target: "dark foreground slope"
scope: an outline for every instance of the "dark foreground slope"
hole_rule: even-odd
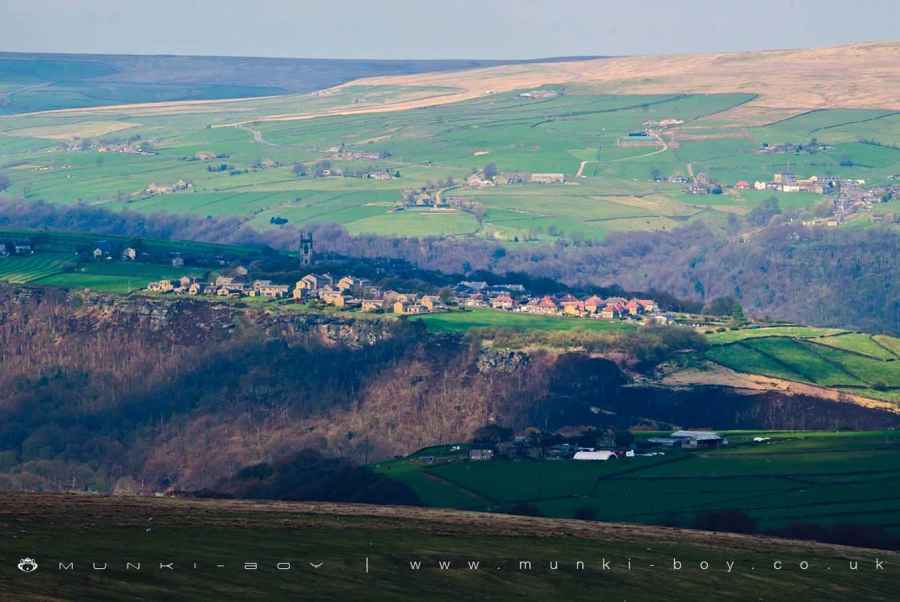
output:
[[[98,600],[173,599],[212,600],[515,600],[695,600],[894,600],[900,585],[900,556],[887,552],[672,529],[407,508],[321,504],[227,502],[153,498],[119,498],[57,495],[3,494],[0,498],[0,517],[6,534],[0,541],[0,598],[20,600]],[[26,556],[39,563],[35,573],[22,573],[16,566]],[[451,561],[450,569],[438,569],[437,561]],[[411,570],[410,561],[423,563],[420,570]],[[468,568],[469,561],[481,561],[477,570]],[[254,571],[244,563],[259,563]]]

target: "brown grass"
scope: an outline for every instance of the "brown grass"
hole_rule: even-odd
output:
[[[103,136],[116,132],[140,126],[140,123],[113,121],[90,121],[69,124],[37,127],[20,129],[9,131],[6,135],[17,137],[30,137],[57,140],[68,140],[78,138],[90,138]]]
[[[440,105],[483,97],[490,94],[537,87],[550,84],[578,84],[592,86],[605,93],[624,94],[717,93],[751,93],[759,95],[753,101],[715,116],[717,120],[735,121],[747,125],[759,125],[815,108],[879,108],[900,110],[900,42],[879,42],[810,49],[658,56],[641,56],[554,63],[502,66],[474,70],[365,78],[346,83],[317,94],[326,96],[349,86],[411,86],[448,87],[450,91],[431,93],[424,97],[410,90],[409,94],[400,93],[391,101],[347,103],[322,109],[249,118],[241,122],[301,120],[327,116],[390,112]],[[117,112],[141,114],[192,112],[219,112],[226,109],[237,110],[242,99],[213,101],[186,101],[122,105],[83,109],[50,111],[60,115]]]
[[[815,108],[875,108],[900,109],[900,42],[849,45],[829,48],[756,52],[634,57],[496,67],[468,71],[368,78],[354,81],[338,87],[369,85],[455,87],[456,91],[423,99],[385,104],[330,108],[326,114],[337,115],[396,111],[468,100],[491,94],[552,84],[586,84],[600,87],[604,92],[624,94],[701,93],[758,93],[757,99],[735,110],[737,116],[764,113],[775,114],[780,117]],[[264,117],[276,121],[313,118],[316,112]],[[717,119],[732,119],[731,111],[717,115]]]
[[[72,527],[72,516],[77,516],[79,525],[100,524],[119,527],[154,525],[253,529],[278,527],[286,529],[320,527],[332,528],[411,529],[431,534],[461,534],[512,537],[568,537],[613,543],[639,540],[658,545],[694,545],[751,550],[759,552],[770,550],[816,553],[836,553],[854,557],[861,555],[866,549],[806,541],[785,540],[771,537],[701,531],[667,527],[521,516],[432,508],[315,502],[254,501],[246,500],[208,500],[128,496],[111,497],[79,494],[17,493],[0,492],[0,524],[39,522],[44,525]],[[879,555],[891,561],[896,553],[879,550]]]

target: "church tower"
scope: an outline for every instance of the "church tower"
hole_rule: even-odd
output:
[[[313,248],[313,240],[312,233],[304,231],[300,236],[300,246],[299,250],[300,262],[302,266],[308,266],[312,264],[314,259]]]

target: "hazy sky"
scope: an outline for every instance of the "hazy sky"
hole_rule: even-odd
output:
[[[900,17],[900,0],[367,0],[0,0],[0,50],[109,53],[375,58],[521,58],[571,55],[650,54],[820,46],[857,41],[896,39]]]

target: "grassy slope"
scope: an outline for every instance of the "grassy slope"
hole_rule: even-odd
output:
[[[489,309],[478,309],[467,311],[458,311],[423,315],[412,319],[421,320],[433,332],[463,332],[475,328],[505,328],[529,330],[552,331],[582,330],[593,331],[618,331],[632,329],[633,325],[620,321],[591,320],[576,318],[567,318],[552,316],[542,316],[501,311]]]
[[[871,335],[830,329],[803,327],[771,327],[767,328],[732,330],[706,335],[713,346],[706,354],[707,358],[739,372],[754,373],[830,387],[835,387],[870,397],[900,402],[900,343],[896,338],[883,335]]]
[[[99,291],[115,293],[127,293],[134,290],[145,288],[149,282],[164,279],[175,279],[185,276],[199,276],[205,272],[197,268],[174,268],[170,266],[133,262],[103,262],[95,264],[88,264],[71,272],[58,273],[34,280],[32,283],[37,285],[56,286],[68,288],[80,288],[84,287]]]
[[[491,515],[408,509],[277,503],[195,502],[163,499],[101,498],[3,494],[0,498],[0,517],[16,535],[0,541],[0,593],[17,600],[136,599],[248,600],[253,599],[356,600],[550,600],[596,600],[600,588],[606,598],[635,601],[695,599],[715,593],[719,599],[754,599],[763,587],[768,600],[798,599],[846,600],[848,588],[857,600],[890,600],[900,582],[890,567],[898,561],[895,554],[812,544],[685,531]],[[200,570],[123,572],[120,564],[101,576],[82,570],[62,575],[51,569],[58,560],[74,559],[80,564],[122,558],[123,554],[152,566],[162,560],[175,560],[178,568],[197,561]],[[460,563],[473,558],[483,561],[480,571],[424,569],[416,574],[409,570],[408,560],[419,559],[431,565],[446,557]],[[37,574],[23,575],[14,569],[18,557],[33,556],[42,564]],[[875,557],[887,560],[888,571],[875,574],[869,567]],[[277,573],[271,566],[278,561],[292,561],[295,571]],[[517,569],[519,560],[533,560],[535,569],[525,575]],[[241,571],[240,566],[250,560],[263,564],[258,572]],[[571,568],[576,560],[586,561],[588,570],[576,575]],[[670,566],[674,556],[686,563],[676,576]],[[848,559],[860,560],[860,572],[847,571]],[[785,568],[779,573],[770,567],[774,559],[781,559]],[[560,572],[547,571],[548,561],[559,560]],[[600,572],[601,559],[611,560],[611,571]],[[812,563],[807,572],[798,570],[800,560]],[[733,573],[726,573],[725,560],[735,561]],[[712,563],[708,571],[698,569],[701,559]],[[319,570],[308,567],[309,561],[326,563]],[[363,572],[365,556],[370,560],[370,574]]]
[[[92,235],[83,233],[12,230],[1,229],[0,240],[29,239],[38,251],[31,257],[0,257],[0,281],[16,284],[30,284],[78,288],[85,287],[106,292],[125,293],[144,287],[151,281],[166,278],[172,279],[184,276],[200,276],[204,270],[195,267],[175,268],[166,263],[123,262],[115,259],[77,264],[75,252],[80,249],[92,249],[100,239],[121,247],[136,244],[135,240],[125,237]],[[165,258],[169,252],[194,255],[252,258],[260,256],[260,248],[231,245],[219,245],[187,241],[171,241],[140,239],[140,249]]]
[[[24,284],[44,278],[62,272],[72,265],[71,254],[46,253],[28,257],[6,257],[0,258],[0,280],[13,284]]]

